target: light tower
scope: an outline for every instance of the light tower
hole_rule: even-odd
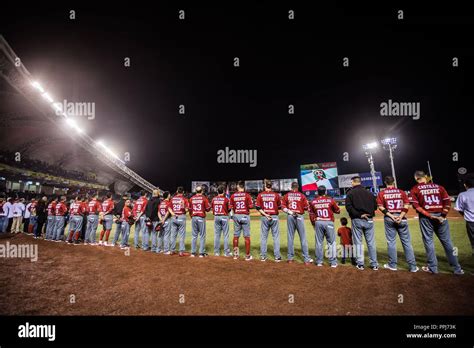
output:
[[[369,142],[371,143],[364,144],[363,147],[364,151],[369,163],[374,193],[375,195],[378,191],[377,182],[374,163],[373,155],[378,147],[378,143],[376,142]]]
[[[397,187],[397,183],[395,171],[393,155],[394,150],[397,148],[397,139],[393,137],[394,138],[386,138],[382,140],[381,141],[382,144],[384,149],[389,151],[389,155],[391,163],[391,165],[392,175],[394,179],[394,183],[395,187]]]

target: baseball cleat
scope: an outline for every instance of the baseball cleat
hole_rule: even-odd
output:
[[[464,271],[461,269],[457,271],[454,271],[454,274],[457,275],[464,275]]]
[[[220,255],[220,253],[216,253],[213,255],[219,257]],[[224,255],[225,257],[228,255]]]
[[[203,258],[208,257],[208,254],[207,253],[203,253],[199,255],[199,258]]]
[[[365,269],[363,265],[356,265],[356,268],[359,270],[364,270]]]
[[[387,264],[385,264],[383,265],[384,269],[388,269],[392,271],[397,271],[397,268],[391,267]]]
[[[276,258],[275,257],[275,262],[278,263],[282,261],[282,258],[280,257]]]
[[[233,256],[233,259],[236,260],[240,257],[237,256]]]
[[[171,255],[171,252],[169,251],[162,253],[165,255]]]
[[[331,266],[329,267],[333,268],[337,268],[338,264],[331,264]]]
[[[192,258],[196,257],[195,253],[191,253],[190,257],[194,257]],[[180,256],[181,256],[181,255],[180,254]]]
[[[224,254],[223,256],[227,258],[232,256],[232,255],[228,253],[229,254]]]
[[[377,266],[371,266],[370,268],[374,271],[378,271],[379,269],[379,267]]]
[[[294,263],[294,260],[290,259],[292,260],[287,260],[287,263],[290,264]]]
[[[262,262],[266,262],[267,258],[262,256],[261,258],[260,256],[260,261]]]
[[[253,259],[252,255],[246,255],[245,260],[245,261],[249,261]]]
[[[179,252],[179,257],[183,257],[190,256],[190,253],[186,252]]]
[[[433,274],[435,274],[434,272],[430,270],[428,266],[422,266],[422,271],[425,272]]]
[[[316,266],[319,267],[323,267],[323,263],[317,263]]]
[[[412,269],[411,268],[410,272],[415,273],[419,271],[419,267],[416,267]]]

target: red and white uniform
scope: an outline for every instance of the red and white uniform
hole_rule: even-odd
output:
[[[281,206],[281,201],[280,196],[279,194],[272,191],[263,191],[258,194],[255,205],[260,208],[266,213],[270,215],[278,215],[280,206]]]
[[[84,211],[84,210],[82,202],[74,201],[70,206],[70,215],[72,216],[79,215],[83,215]]]
[[[177,215],[182,215],[186,214],[186,211],[189,207],[189,203],[187,199],[181,194],[178,194],[173,197],[171,201],[173,213]]]
[[[49,203],[47,207],[47,212],[48,216],[55,216],[55,210],[57,203],[56,201],[53,201]]]
[[[236,214],[248,215],[251,208],[253,208],[253,202],[251,197],[249,193],[243,192],[236,192],[231,196],[230,201],[230,207],[233,211],[235,215]]]
[[[387,188],[379,192],[377,198],[377,205],[382,206],[389,212],[398,214],[402,212],[404,208],[404,206],[410,203],[408,196],[404,191],[398,188]]]
[[[107,199],[102,202],[102,206],[101,206],[103,214],[106,215],[107,215],[111,214],[113,209],[114,209],[114,203],[112,199],[110,198],[111,199]]]
[[[314,214],[314,221],[330,221],[334,222],[334,214],[340,214],[340,209],[336,202],[332,197],[326,196],[319,196],[314,199],[310,202],[309,208],[310,214]]]
[[[170,207],[171,209],[172,207],[172,205],[171,200],[164,200],[162,201],[161,201],[158,207],[158,211],[160,215],[161,215],[163,219],[168,212]]]
[[[96,199],[91,199],[87,204],[87,211],[89,215],[97,215],[102,209],[101,203]]]
[[[229,214],[230,206],[230,202],[228,198],[224,196],[217,196],[212,199],[211,203],[212,211],[215,216],[226,216]]]
[[[410,192],[410,201],[415,209],[422,215],[429,217],[431,213],[440,213],[444,216],[446,216],[450,209],[451,205],[450,197],[444,187],[434,183],[419,183],[412,188]]]
[[[285,208],[290,210],[298,214],[304,214],[305,210],[307,210],[309,205],[308,201],[304,194],[298,191],[291,191],[286,194],[283,198],[281,204],[282,202],[282,208],[285,209]]]
[[[135,202],[133,206],[133,210],[132,211],[135,218],[139,215],[140,215],[145,211],[148,201],[149,200],[145,197],[139,197]]]
[[[206,216],[206,212],[208,212],[211,208],[208,198],[201,194],[196,194],[190,198],[190,213],[192,217],[200,217],[205,218]]]
[[[130,215],[131,216],[133,216],[133,213],[132,208],[128,207],[129,206],[124,206],[123,211],[122,209],[121,220],[123,222],[129,222]]]
[[[67,208],[66,204],[63,202],[58,202],[55,207],[55,215],[58,216],[62,216],[66,215],[68,209]]]

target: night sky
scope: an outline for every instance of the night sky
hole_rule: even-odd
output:
[[[230,7],[198,7],[179,3],[136,8],[110,5],[102,9],[62,5],[55,8],[20,6],[0,12],[0,31],[32,74],[56,96],[73,101],[95,102],[96,119],[80,123],[94,139],[102,139],[118,153],[129,152],[131,156],[130,167],[155,185],[173,191],[178,184],[189,189],[191,180],[227,180],[299,177],[299,164],[337,161],[340,174],[370,171],[361,144],[390,135],[400,139],[395,161],[399,186],[408,189],[414,184],[412,174],[417,169],[427,169],[426,161],[430,160],[435,181],[456,191],[458,167],[473,171],[472,134],[474,49],[472,43],[474,19],[468,10],[457,3],[454,9],[431,4],[420,9],[405,6],[349,7],[307,7],[290,3],[277,5],[269,2],[259,4],[234,2]],[[389,100],[403,102],[421,102],[421,118],[417,121],[407,117],[380,117],[380,103]],[[247,164],[217,164],[217,150],[227,147],[234,149],[257,149],[258,165],[253,169]],[[375,155],[376,169],[390,175],[388,152],[381,151]],[[342,57],[349,57],[350,67],[342,67]],[[76,10],[76,20],[69,20],[69,9]],[[178,20],[179,9],[185,10],[186,20]],[[124,57],[131,57],[131,68],[124,67]],[[233,57],[240,57],[240,68],[233,67]],[[295,115],[288,115],[288,104],[295,105]],[[459,57],[459,67],[452,67],[452,57]],[[179,104],[185,104],[185,116],[178,113]],[[295,20],[288,20],[289,9],[295,10]],[[404,10],[404,20],[397,20],[398,9]],[[459,153],[459,162],[452,161],[453,152]],[[343,152],[349,152],[349,161],[343,161]]]

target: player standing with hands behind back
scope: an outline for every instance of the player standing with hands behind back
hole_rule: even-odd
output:
[[[250,222],[249,211],[253,206],[252,198],[249,194],[245,192],[245,185],[244,181],[239,181],[237,185],[237,192],[232,195],[230,199],[231,216],[234,221],[234,236],[233,241],[234,259],[238,259],[239,251],[239,238],[242,230],[245,240],[245,250],[246,252],[245,261],[249,261],[253,259],[250,253]]]
[[[274,256],[275,262],[281,262],[280,247],[279,217],[278,219],[279,208],[281,204],[279,194],[272,191],[272,184],[271,180],[264,179],[265,191],[259,193],[256,202],[256,210],[262,215],[261,222],[261,261],[267,261],[267,240],[270,228],[272,232],[274,247]]]
[[[378,208],[384,215],[384,223],[387,242],[389,263],[384,265],[384,268],[394,271],[397,271],[397,257],[396,236],[399,235],[403,247],[410,272],[416,272],[420,269],[416,265],[414,253],[411,243],[410,233],[406,216],[410,204],[407,194],[402,190],[395,187],[393,176],[387,176],[384,181],[387,187],[378,193],[377,200]]]
[[[454,268],[454,274],[459,275],[465,274],[459,263],[452,244],[449,225],[446,218],[451,206],[450,198],[444,187],[432,182],[428,182],[426,174],[422,171],[416,171],[414,177],[417,183],[411,190],[411,202],[413,206],[419,214],[419,221],[422,237],[426,252],[428,266],[423,266],[421,270],[434,274],[438,273],[438,264],[434,244],[433,235],[437,235],[444,249],[450,265]]]
[[[190,198],[190,209],[192,224],[192,234],[191,253],[191,257],[195,257],[197,248],[197,241],[198,235],[200,240],[199,253],[199,258],[207,257],[208,255],[205,250],[206,230],[206,214],[210,209],[211,207],[208,200],[202,193],[202,186],[196,186],[196,194]]]

